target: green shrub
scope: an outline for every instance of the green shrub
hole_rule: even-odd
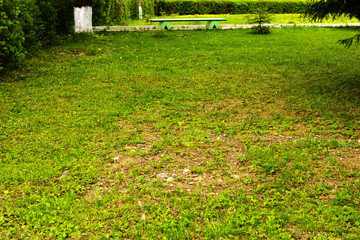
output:
[[[36,51],[42,46],[50,44],[59,34],[63,34],[71,32],[74,24],[73,17],[73,4],[72,0],[0,0],[0,43],[1,47],[0,52],[0,73],[2,73],[7,69],[12,69],[18,67],[21,62],[27,54]]]
[[[95,0],[93,3],[93,24],[96,25],[110,25],[110,0]]]
[[[45,0],[45,2],[50,2],[55,10],[49,10],[52,11],[56,11],[56,19],[49,21],[48,22],[46,18],[44,18],[45,22],[46,22],[51,25],[55,25],[57,34],[67,34],[73,31],[74,25],[74,15],[73,4],[73,0]],[[39,2],[44,2],[44,0],[36,0]],[[48,7],[51,8],[51,6]]]
[[[268,7],[266,5],[262,5],[260,6],[259,6],[256,14],[250,20],[250,24],[257,24],[251,28],[254,34],[269,34],[270,32],[270,27],[263,24],[269,24],[270,22],[270,16]]]
[[[194,14],[240,14],[255,13],[261,4],[265,4],[269,6],[269,13],[275,13],[279,14],[288,13],[303,13],[305,10],[306,2],[286,1],[221,1],[211,1],[187,0],[183,1],[179,0],[174,1],[162,0],[156,0],[155,5],[155,13],[157,16],[166,15],[177,14],[181,15]]]
[[[12,68],[18,65],[18,64],[25,56],[25,51],[23,45],[25,40],[23,31],[18,17],[20,13],[20,8],[12,1],[0,0],[0,72],[7,68]]]

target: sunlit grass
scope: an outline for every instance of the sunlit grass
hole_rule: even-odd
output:
[[[359,52],[356,46],[346,49],[336,41],[356,34],[357,29],[295,28],[272,29],[271,35],[259,36],[244,30],[212,31],[167,31],[160,35],[150,32],[99,33],[92,35],[75,35],[27,60],[23,68],[0,80],[0,236],[4,239],[273,239],[358,239],[360,234],[360,193],[359,172],[360,146]]]

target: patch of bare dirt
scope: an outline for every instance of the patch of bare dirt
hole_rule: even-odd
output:
[[[75,51],[63,52],[58,52],[57,54],[61,55],[62,56],[85,56],[86,54],[86,53],[82,51],[74,50]]]

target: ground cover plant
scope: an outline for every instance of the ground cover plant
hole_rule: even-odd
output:
[[[211,31],[168,31],[160,37],[152,32],[99,33],[87,36],[80,35],[68,37],[61,46],[54,46],[29,59],[23,68],[0,80],[0,235],[6,239],[109,239],[358,239],[360,234],[360,186],[359,177],[360,141],[360,114],[359,49],[353,46],[346,50],[335,42],[341,37],[354,35],[354,29],[296,28],[273,29],[269,35],[254,35],[245,30]]]

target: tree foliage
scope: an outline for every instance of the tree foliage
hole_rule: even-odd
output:
[[[322,20],[330,17],[335,18],[339,17],[343,15],[351,18],[355,18],[360,19],[360,0],[313,0],[308,6],[304,15],[310,18],[314,21]],[[347,47],[350,47],[354,43],[358,44],[360,41],[360,34],[359,34],[347,39],[339,40],[339,43],[343,44]]]
[[[137,19],[139,15],[138,13],[139,9],[139,0],[93,0],[93,25],[113,25],[111,24],[119,25],[125,25],[133,19]],[[143,14],[147,19],[154,15],[154,8],[155,10],[154,0],[141,0],[141,4],[143,12]]]
[[[258,8],[256,13],[253,18],[250,19],[249,23],[252,24],[257,24],[251,28],[254,33],[257,34],[269,34],[270,32],[270,27],[263,24],[269,24],[271,19],[271,17],[269,13],[269,10],[267,5],[260,5]]]
[[[92,0],[74,0],[74,7],[81,7],[88,6],[92,6]]]
[[[348,16],[352,18],[353,17],[360,19],[360,0],[313,0],[308,6],[306,10],[305,15],[315,21],[325,19],[323,18],[331,17],[336,18],[342,15]]]

